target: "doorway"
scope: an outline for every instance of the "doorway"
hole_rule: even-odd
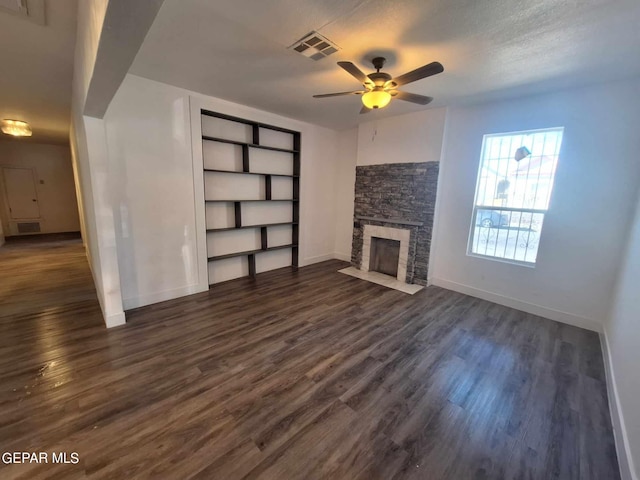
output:
[[[2,167],[7,205],[8,211],[8,215],[11,220],[31,220],[40,218],[40,211],[35,182],[35,177],[33,169],[29,168],[15,167]]]

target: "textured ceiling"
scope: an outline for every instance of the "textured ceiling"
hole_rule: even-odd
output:
[[[48,143],[68,143],[70,115],[71,86],[76,27],[77,0],[48,0],[46,4],[46,25],[42,26],[16,16],[0,12],[0,64],[2,73],[0,75],[0,119],[7,118],[29,121],[33,130],[33,137],[18,140]],[[12,139],[0,133],[0,140]]]
[[[207,0],[166,0],[130,70],[134,74],[303,120],[339,129],[355,126],[360,121],[419,110],[425,108],[397,100],[381,111],[359,116],[360,100],[354,96],[318,100],[310,97],[314,94],[357,89],[359,84],[335,64],[340,60],[351,60],[367,73],[372,70],[368,60],[380,53],[390,59],[384,70],[395,76],[435,60],[444,64],[445,73],[402,87],[407,91],[436,97],[430,107],[510,97],[632,76],[640,74],[640,0],[542,0],[527,2],[519,0],[325,0],[321,1],[293,0],[214,2]],[[286,48],[312,30],[317,30],[342,48],[339,52],[317,63]]]

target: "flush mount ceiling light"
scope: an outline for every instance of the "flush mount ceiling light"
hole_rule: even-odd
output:
[[[3,119],[0,124],[0,129],[4,134],[21,137],[28,137],[32,136],[32,131],[30,125],[26,122],[17,120]]]
[[[314,98],[323,98],[350,95],[361,95],[363,106],[360,113],[367,113],[374,109],[385,108],[393,98],[427,106],[434,98],[398,90],[397,87],[444,72],[443,66],[438,62],[430,63],[398,77],[393,77],[387,73],[381,71],[386,59],[382,57],[377,57],[372,60],[376,72],[366,75],[355,65],[350,62],[338,62],[338,65],[363,84],[364,90],[315,95]]]

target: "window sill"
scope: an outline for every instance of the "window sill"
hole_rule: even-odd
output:
[[[467,252],[467,256],[476,258],[504,263],[514,265],[535,269],[536,267],[536,263],[527,262],[515,260],[508,259],[486,255],[479,254],[470,252]]]

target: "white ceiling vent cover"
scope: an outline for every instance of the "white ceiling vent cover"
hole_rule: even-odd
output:
[[[290,47],[289,48],[303,55],[316,61],[320,60],[334,53],[339,50],[339,47],[334,43],[317,32],[313,31]]]

